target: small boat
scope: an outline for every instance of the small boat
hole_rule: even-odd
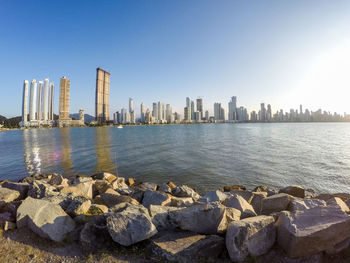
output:
[[[118,125],[117,128],[120,129],[124,127],[122,125]]]

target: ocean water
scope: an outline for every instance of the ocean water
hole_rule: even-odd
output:
[[[49,173],[58,172],[68,177],[77,174],[91,175],[101,171],[110,171],[124,177],[133,177],[140,180],[161,183],[171,180],[176,184],[187,184],[202,193],[228,184],[241,184],[251,188],[263,184],[275,188],[296,184],[313,189],[318,192],[350,192],[350,123],[278,123],[262,124],[213,124],[191,125],[139,126],[118,129],[114,127],[45,129],[21,130],[0,133],[0,179],[16,180],[33,173]]]

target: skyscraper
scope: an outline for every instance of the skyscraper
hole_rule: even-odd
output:
[[[191,100],[191,120],[195,120],[195,113],[194,115],[195,110],[194,107],[195,109],[194,105],[194,101]]]
[[[197,111],[200,112],[200,119],[203,118],[204,114],[203,116],[203,100],[202,98],[198,98],[197,101]]]
[[[24,80],[23,88],[23,92],[22,109],[22,125],[26,125],[25,124],[28,120],[28,87],[29,83],[28,80]]]
[[[142,123],[145,122],[145,111],[144,104],[142,101],[141,106],[141,121]]]
[[[261,103],[260,116],[260,120],[261,122],[265,122],[266,118],[266,111],[265,104],[263,103]]]
[[[100,68],[97,68],[96,81],[96,90],[95,103],[95,107],[96,121],[99,123],[103,123],[109,120],[109,100],[110,78],[110,73]]]
[[[133,100],[132,98],[129,98],[129,111],[130,113],[134,111]]]
[[[30,94],[29,112],[29,121],[36,120],[35,112],[37,91],[37,84],[35,79],[33,79],[31,83]]]
[[[153,103],[152,115],[154,118],[156,122],[158,119],[158,104],[157,103]]]
[[[43,97],[43,81],[39,81],[37,85],[37,98],[36,115],[36,119],[40,121],[41,120],[43,119],[43,113],[42,115],[43,107],[42,109]]]
[[[214,103],[214,115],[215,121],[219,121],[223,119],[221,117],[222,113],[221,103]]]
[[[60,79],[60,88],[59,107],[59,119],[69,119],[69,102],[70,84],[70,80],[65,77],[65,76]]]
[[[49,79],[45,79],[44,82],[43,92],[42,96],[43,110],[42,109],[43,114],[42,118],[44,121],[48,120],[48,101],[49,95],[48,97],[49,83]]]
[[[54,120],[53,112],[54,106],[54,83],[50,83],[49,94],[49,120]]]
[[[267,121],[271,121],[272,119],[272,111],[270,103],[269,105],[268,103],[267,108],[266,117]]]
[[[228,104],[228,119],[231,121],[236,121],[237,119],[237,100],[236,96],[232,96],[231,99],[231,100]]]

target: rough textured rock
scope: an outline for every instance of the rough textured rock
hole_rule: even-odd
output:
[[[226,207],[220,204],[216,203],[209,203],[205,204],[197,204],[190,207],[185,208],[176,212],[176,216],[175,220],[180,229],[191,231],[202,234],[216,234],[225,232],[229,223],[234,219],[239,220],[241,214],[239,210],[231,208],[228,216]]]
[[[295,197],[304,198],[305,196],[305,189],[303,187],[295,185],[291,185],[293,186],[290,186],[283,188],[279,190],[279,193],[285,193]]]
[[[0,207],[4,206],[7,203],[11,202],[15,200],[20,197],[20,192],[6,188],[2,187],[0,187]]]
[[[245,190],[231,190],[230,192],[231,196],[236,194],[237,195],[241,196],[243,198],[249,203],[250,203],[253,196],[253,192]]]
[[[84,181],[75,185],[75,186],[79,191],[82,195],[89,199],[92,199],[93,197],[93,183],[92,178],[88,177],[92,180],[90,181]],[[80,176],[79,178],[81,178]]]
[[[124,203],[119,205],[119,207],[114,207],[114,211],[107,215],[107,225],[108,231],[114,241],[124,246],[128,246],[151,237],[157,233],[157,229],[152,222],[147,209],[140,205],[136,205],[128,203]]]
[[[59,194],[56,188],[42,181],[38,181],[36,180],[29,186],[28,195],[29,196],[33,198],[43,198],[49,196],[57,195]]]
[[[260,185],[262,186],[255,187],[253,191],[254,192],[267,192],[267,195],[268,197],[273,195],[277,193],[274,189],[270,189],[266,186],[264,185]]]
[[[27,183],[22,183],[8,182],[4,182],[1,186],[4,188],[6,188],[17,191],[20,193],[19,199],[25,199],[27,196],[29,188],[29,184]]]
[[[84,195],[77,187],[73,186],[64,186],[60,188],[60,194],[71,194],[77,196],[82,196]]]
[[[185,231],[183,232],[164,232],[160,237],[153,239],[147,249],[152,258],[163,261],[192,263],[193,262],[213,262],[217,261],[219,256],[225,249],[224,238],[214,235],[205,236]]]
[[[262,206],[262,200],[267,197],[267,192],[252,192],[253,195],[251,199],[250,203],[254,209],[255,212],[259,215],[261,214]]]
[[[40,236],[44,238],[50,239],[57,242],[62,242],[68,233],[74,230],[75,226],[74,222],[63,210],[59,205],[53,204],[47,201],[38,199],[34,199],[28,196],[22,203],[19,207],[17,211],[17,227],[19,228],[27,226],[29,228],[34,232]]]
[[[328,206],[337,206],[343,211],[349,214],[350,210],[348,206],[341,198],[337,197],[333,197],[329,199],[326,202]]]
[[[146,207],[147,208],[151,205],[165,205],[169,204],[171,200],[169,196],[167,194],[155,191],[151,191],[147,190],[149,191],[145,191],[142,203],[142,205]]]
[[[151,191],[156,191],[157,189],[157,184],[148,182],[143,182],[141,183],[136,183],[132,186],[135,190],[142,191],[150,190]]]
[[[52,185],[53,186],[57,186],[63,184],[64,184],[65,180],[64,179],[61,175],[57,174],[53,174],[52,176],[51,174],[49,181],[48,179],[48,184]]]
[[[292,213],[285,211],[280,213],[277,223],[278,229],[278,243],[287,253],[290,258],[309,256],[331,248],[350,237],[350,217],[338,207],[334,206],[329,207],[314,207],[304,211],[306,212]]]
[[[101,194],[106,192],[109,188],[112,188],[109,183],[106,180],[98,179],[96,180],[95,181],[93,185],[93,191],[95,195]]]
[[[267,215],[268,215],[274,212],[279,212],[285,210],[287,210],[290,202],[291,198],[292,197],[287,194],[283,193],[280,193],[263,199],[262,202],[262,214]]]
[[[181,185],[183,186],[179,186],[172,188],[172,194],[177,197],[191,197],[195,200],[198,200],[200,197],[201,196],[197,193],[191,188],[185,185]]]
[[[80,214],[86,214],[89,209],[91,205],[91,201],[88,199],[82,196],[77,196],[79,197],[75,197],[70,203],[66,210],[65,210],[67,214],[73,217],[74,217]]]
[[[338,197],[344,201],[345,202],[350,199],[350,194],[348,193],[337,193],[333,194],[321,194],[315,197],[318,199],[319,199],[327,201],[327,200],[332,198],[334,197]]]
[[[168,181],[170,182],[167,182],[167,185],[171,188],[177,187],[176,186],[172,181]]]
[[[302,212],[308,209],[310,209],[316,207],[324,207],[326,206],[326,202],[324,200],[314,199],[306,199],[296,198],[292,198],[290,203],[289,206],[289,211],[294,212]]]
[[[89,182],[93,182],[93,178],[89,176],[85,175],[77,175],[73,181],[73,184],[77,185],[77,184]]]
[[[241,185],[231,185],[227,186],[224,186],[224,192],[230,192],[232,190],[246,190],[246,187]]]
[[[108,212],[108,207],[104,205],[96,204],[92,204],[87,212],[88,215],[101,215]]]
[[[176,215],[175,211],[177,211],[183,208],[172,207],[168,206],[154,205],[150,205],[149,209],[149,213],[152,220],[152,222],[156,227],[158,231],[165,230],[173,229],[177,227],[177,225],[175,219]]]
[[[199,202],[217,202],[221,202],[225,201],[228,197],[229,196],[225,194],[219,190],[214,190],[209,192],[205,195],[198,199]]]
[[[193,205],[194,202],[192,197],[177,197],[171,196],[171,201],[169,205],[171,206],[178,207],[188,207],[192,205]]]
[[[127,184],[125,182],[125,178],[121,177],[120,177],[116,179],[111,182],[111,185],[114,190],[119,189],[127,189],[129,188]]]
[[[132,186],[135,182],[135,179],[133,178],[128,178],[127,177],[126,182],[128,185],[128,186]]]
[[[101,194],[101,199],[104,205],[105,205],[108,207],[112,207],[118,204],[125,202],[132,203],[138,206],[139,202],[133,198],[129,196],[127,196],[121,195],[112,189],[108,189],[104,194]]]
[[[171,193],[171,187],[164,183],[164,184],[161,185],[158,190],[166,193]]]
[[[114,175],[110,173],[106,172],[103,172],[96,174],[91,177],[96,180],[98,179],[99,180],[105,180],[110,183],[111,182],[116,179],[118,178]]]
[[[50,202],[54,204],[56,204],[60,205],[63,210],[66,210],[75,196],[71,194],[59,194],[61,195],[52,196],[48,196],[41,199]]]
[[[274,218],[271,216],[258,216],[245,219],[238,221],[231,222],[228,227],[226,235],[226,246],[232,261],[242,261],[246,260],[249,255],[254,257],[262,255],[268,252],[270,248],[274,245],[276,238],[276,230],[274,224]]]
[[[224,202],[224,204],[225,206],[237,209],[240,211],[241,211],[241,219],[249,217],[256,216],[257,215],[254,210],[252,206],[242,197],[238,195],[235,194],[232,196]]]

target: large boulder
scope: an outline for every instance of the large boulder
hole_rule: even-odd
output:
[[[191,188],[185,185],[181,185],[183,186],[179,186],[172,188],[172,194],[177,197],[191,197],[195,200],[198,200],[200,197],[201,196],[197,193]]]
[[[141,241],[147,239],[151,237],[157,233],[157,229],[152,222],[147,209],[141,205],[136,205],[128,203],[123,203],[115,207],[114,207],[111,213],[107,214],[107,228],[109,233],[114,241],[124,246],[128,246]]]
[[[108,189],[105,193],[101,194],[101,197],[102,203],[108,207],[112,207],[121,203],[127,202],[130,203],[137,205],[139,204],[139,202],[133,198],[129,196],[127,196],[121,195],[112,189]]]
[[[306,199],[296,198],[292,198],[290,202],[288,210],[291,212],[303,212],[306,210],[317,207],[323,207],[327,206],[326,201],[318,199]]]
[[[254,257],[262,255],[268,252],[270,248],[274,245],[276,238],[276,230],[274,224],[274,218],[271,216],[257,216],[237,221],[231,222],[228,227],[226,235],[226,246],[230,256],[231,260],[240,262],[246,260],[249,255]]]
[[[89,209],[91,205],[91,201],[88,199],[82,196],[77,196],[79,197],[75,197],[70,203],[66,210],[65,209],[66,213],[73,217],[74,217],[80,214],[86,214]]]
[[[215,262],[219,260],[219,256],[225,249],[224,238],[216,235],[211,235],[207,236],[185,231],[181,232],[165,232],[159,237],[150,241],[150,244],[147,248],[148,253],[151,255],[151,259],[158,261],[182,262],[186,263],[199,262]]]
[[[209,192],[205,195],[198,199],[199,202],[205,202],[203,203],[209,202],[207,203],[216,202],[221,202],[225,201],[228,197],[228,195],[224,193],[219,190],[214,190]]]
[[[289,204],[291,199],[291,196],[287,194],[283,193],[278,193],[280,194],[276,194],[263,199],[262,202],[262,214],[266,215],[270,215],[271,213],[283,211],[288,209]]]
[[[223,187],[224,191],[225,192],[229,192],[233,190],[246,190],[246,187],[241,185],[228,185],[230,186],[225,186]]]
[[[45,197],[50,196],[58,195],[59,193],[57,189],[53,186],[43,181],[36,180],[29,186],[28,195],[28,196],[34,198],[38,198],[40,199]]]
[[[304,198],[305,196],[305,189],[303,187],[295,185],[291,185],[293,186],[290,186],[283,188],[279,190],[279,193],[285,193],[295,197]]]
[[[225,206],[237,209],[240,211],[241,211],[241,219],[249,217],[256,216],[257,215],[254,210],[254,209],[244,198],[239,195],[234,194],[234,195],[227,199],[224,203]]]
[[[250,203],[254,209],[255,212],[259,215],[261,214],[262,206],[262,200],[267,197],[267,192],[252,192],[253,195],[250,201]]]
[[[20,192],[6,188],[0,186],[0,207],[4,206],[7,203],[9,203],[15,200],[20,197]]]
[[[88,177],[87,178],[83,177],[77,177],[80,178],[84,178],[84,180],[87,180],[76,184],[75,186],[83,196],[89,199],[92,199],[93,197],[93,187],[94,181],[93,183],[92,178]],[[86,179],[89,178],[90,180]]]
[[[68,233],[75,229],[75,223],[72,218],[67,215],[59,205],[50,203],[50,202],[43,200],[27,197],[22,203],[19,207],[17,211],[17,228],[27,227],[40,236],[57,242],[62,242]]]
[[[24,199],[28,196],[27,195],[29,188],[29,184],[27,183],[18,183],[6,181],[1,185],[4,188],[6,188],[17,191],[20,193],[19,199]]]
[[[350,217],[337,206],[328,206],[330,207],[316,206],[301,212],[292,213],[290,212],[284,211],[280,213],[277,222],[278,244],[285,250],[289,257],[303,257],[319,253],[320,252],[331,248],[350,237]]]
[[[58,194],[60,195],[51,196],[47,196],[41,199],[47,201],[51,203],[60,205],[62,209],[66,211],[66,210],[72,201],[74,199],[75,195],[69,194]]]
[[[171,195],[171,188],[167,183],[166,185],[165,183],[161,185],[158,190],[166,193],[170,193]]]
[[[110,173],[106,172],[100,172],[102,173],[98,173],[92,176],[93,179],[105,180],[110,183],[114,180],[118,178],[114,175]]]
[[[171,200],[169,196],[167,194],[160,192],[155,191],[151,191],[147,190],[148,191],[145,191],[142,202],[142,206],[143,205],[148,208],[151,205],[165,205],[169,204]]]
[[[177,197],[171,196],[171,201],[169,205],[171,206],[178,207],[188,207],[192,205],[193,205],[194,201],[192,197]]]
[[[231,190],[230,193],[231,195],[235,195],[235,194],[240,196],[245,199],[248,203],[250,203],[253,196],[253,192],[246,190]]]
[[[132,185],[132,187],[134,190],[141,191],[145,191],[149,190],[152,191],[156,191],[158,186],[157,185],[157,184],[149,182],[139,182],[141,183],[136,183]]]
[[[177,226],[175,219],[176,215],[175,211],[177,211],[182,208],[168,206],[154,205],[150,205],[149,208],[149,213],[152,220],[152,222],[156,227],[158,231],[163,230],[167,230],[176,228]]]
[[[197,204],[190,207],[185,208],[176,212],[177,214],[175,220],[179,227],[184,230],[188,230],[194,232],[202,234],[216,234],[225,232],[229,223],[234,220],[239,220],[241,213],[239,210],[231,208],[229,209],[222,205],[218,203],[208,203],[206,204]]]
[[[68,185],[67,182],[68,180],[62,177],[64,176],[58,174],[54,174],[50,176],[48,182],[49,184],[54,186],[63,185],[67,186]]]

